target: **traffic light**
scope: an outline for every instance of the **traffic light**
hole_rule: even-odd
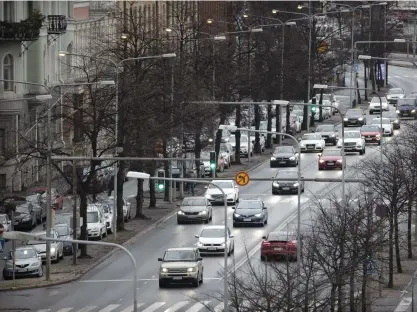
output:
[[[210,152],[210,168],[211,170],[215,170],[216,166],[216,155],[215,151],[211,151],[213,152]]]
[[[313,113],[317,112],[316,111],[316,97],[313,97],[311,101],[311,106],[310,106],[312,114]]]
[[[157,182],[157,188],[159,191],[163,191],[165,187],[165,180],[161,179],[158,179]],[[165,178],[165,171],[163,170],[159,170],[158,173],[158,178]]]

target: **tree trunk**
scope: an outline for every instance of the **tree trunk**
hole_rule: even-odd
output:
[[[200,140],[201,134],[201,130],[199,129],[195,135],[195,144],[194,148],[195,158],[197,159],[195,162],[196,167],[197,175],[198,178],[202,176],[204,174],[204,170],[203,172],[200,172],[200,168],[201,162],[200,164],[201,150],[202,149],[201,142],[201,138]]]
[[[149,184],[149,193],[150,199],[149,208],[156,208],[156,193],[155,180],[150,180],[152,179],[148,180]],[[155,169],[153,165],[150,174],[150,176],[153,177],[155,176],[155,172],[156,168]]]
[[[236,164],[241,164],[240,153],[240,139],[241,135],[240,131],[236,131],[235,136],[236,143],[235,146],[235,154]],[[241,107],[242,106],[238,105],[236,107],[236,127],[239,128],[241,127]]]
[[[259,105],[255,105],[255,130],[259,130],[261,118]],[[255,145],[254,147],[255,153],[261,154],[260,137],[261,134],[257,132],[255,134]],[[250,151],[249,152],[250,154]]]
[[[81,186],[79,194],[80,202],[80,218],[82,218],[82,220],[86,220],[82,223],[81,230],[81,235],[80,239],[83,240],[87,241],[88,239],[87,224],[86,219],[87,221],[87,195],[85,191],[88,187],[86,183],[82,183]],[[80,244],[80,254],[79,258],[92,258],[88,255],[87,250],[87,245],[85,244]]]
[[[362,268],[362,274],[361,293],[361,302],[362,312],[367,312],[368,310],[368,299],[370,295],[367,292],[368,289],[367,284],[368,279],[366,278],[367,274],[367,267],[364,261]]]
[[[394,242],[393,244],[394,237],[393,239],[394,233],[394,229],[393,214],[392,209],[390,209],[389,216],[389,262],[388,267],[389,265],[388,272],[388,282],[387,287],[389,288],[393,288],[394,286],[393,282],[394,266]]]
[[[368,61],[365,61],[364,64],[364,90],[365,88],[364,95],[364,100],[367,101],[368,101],[368,94],[366,88],[367,90],[368,84],[367,71],[368,65]],[[358,91],[359,93],[359,90]]]
[[[397,272],[399,273],[403,273],[401,262],[400,249],[399,235],[399,231],[398,218],[397,213],[394,213],[394,232],[395,250],[396,258]]]
[[[286,132],[287,134],[291,134],[290,117],[290,107],[288,104],[286,107]]]
[[[277,132],[281,132],[281,107],[278,103],[278,105],[276,105],[276,127],[275,131]],[[276,135],[276,139],[275,140],[277,144],[281,144],[281,137],[280,135]]]
[[[412,223],[413,215],[412,211],[413,201],[411,200],[408,201],[407,214],[408,215],[407,222],[407,251],[408,255],[407,257],[408,259],[412,259],[413,258],[412,241]]]
[[[117,229],[118,231],[122,231],[124,230],[124,226],[123,205],[123,186],[125,177],[124,176],[125,161],[119,161],[119,168],[117,174]],[[122,154],[121,154],[120,156],[126,156]]]
[[[169,181],[165,181],[164,190],[164,201],[169,201]],[[168,158],[169,156],[167,150],[167,141],[165,138],[163,141],[163,154],[164,158]],[[169,177],[169,163],[168,161],[164,161],[164,165],[165,177]]]
[[[272,105],[268,105],[267,108],[267,131],[270,132],[271,132],[272,128]],[[272,134],[270,133],[268,133],[266,137],[266,141],[265,144],[266,148],[272,148]]]
[[[137,185],[136,204],[136,212],[135,219],[149,219],[143,213],[143,207],[144,199],[143,186],[144,180],[142,179],[137,179]]]
[[[333,284],[332,283],[330,295],[329,301],[330,299],[330,312],[335,312],[336,308],[336,290],[337,286]]]

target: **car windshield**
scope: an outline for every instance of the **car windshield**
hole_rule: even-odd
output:
[[[378,97],[373,97],[375,98],[372,98],[371,102],[374,103],[380,103],[380,101]],[[384,102],[384,100],[382,97],[381,101]]]
[[[59,235],[60,236],[68,236],[69,234],[69,228],[66,226],[60,226],[55,228]]]
[[[182,206],[206,206],[206,202],[205,199],[201,198],[184,198],[183,203],[182,201]]]
[[[87,223],[97,223],[98,221],[98,213],[96,212],[88,212],[87,215]]]
[[[393,88],[388,90],[388,94],[401,94],[403,93],[402,89],[398,88]]]
[[[360,138],[361,136],[360,132],[358,131],[349,131],[344,133],[345,138]]]
[[[166,251],[163,260],[166,261],[195,261],[195,252],[191,250],[173,250],[171,251]]]
[[[26,201],[31,202],[35,202],[35,203],[39,201],[39,199],[38,195],[31,195],[26,197]]]
[[[275,153],[293,153],[293,148],[288,146],[282,146],[275,148],[274,154]]]
[[[268,235],[268,241],[289,241],[291,237],[291,235],[286,233],[277,232],[273,232]]]
[[[381,124],[381,119],[379,118],[377,119],[373,119],[371,122],[371,124]],[[382,118],[382,124],[390,124],[390,120],[386,118]]]
[[[305,134],[302,136],[302,140],[319,140],[321,139],[321,135],[320,138],[318,135],[314,134]]]
[[[227,152],[227,148],[224,146],[220,146],[220,151],[223,152]]]
[[[0,223],[6,223],[7,220],[5,215],[1,215],[0,218]]]
[[[28,206],[24,205],[25,206],[21,205],[23,206],[17,206],[16,208],[16,212],[23,213],[29,213],[29,209]]]
[[[290,178],[297,177],[297,172],[295,171],[281,171],[276,174],[276,178]]]
[[[15,250],[15,259],[24,259],[35,258],[38,256],[36,251],[32,249],[19,249]],[[10,252],[10,259],[12,259],[12,252]]]
[[[403,103],[398,106],[400,107],[405,107],[414,106],[410,103]]]
[[[379,129],[379,127],[373,126],[363,126],[361,129],[362,132],[377,132],[381,131]]]
[[[322,154],[322,156],[341,156],[341,151],[339,150],[332,150],[326,149],[328,150],[324,150]]]
[[[347,116],[362,116],[362,115],[361,111],[357,110],[348,110],[346,113]]]
[[[55,217],[55,224],[67,224],[67,219],[64,215],[56,214]]]
[[[232,182],[222,181],[217,181],[213,182],[213,183],[222,189],[224,189],[233,188],[233,184]],[[211,184],[209,186],[210,189],[218,189],[217,187]]]
[[[242,201],[238,204],[237,209],[261,209],[262,207],[261,203],[258,201]]]
[[[200,237],[217,238],[225,237],[224,236],[225,232],[224,228],[218,228],[216,229],[204,229],[201,233]]]
[[[248,136],[242,135],[241,136],[240,141],[243,142],[248,142]]]
[[[330,125],[321,125],[316,128],[316,132],[330,132],[334,131],[334,126]]]
[[[39,245],[46,244],[46,242],[42,242],[38,240],[30,240],[28,241],[24,244],[29,245]],[[46,236],[46,232],[45,234],[41,234],[45,236]]]

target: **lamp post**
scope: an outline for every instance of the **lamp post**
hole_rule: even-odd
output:
[[[119,101],[118,97],[119,93],[119,80],[118,78],[119,70],[123,65],[124,62],[131,61],[143,60],[148,59],[152,59],[171,58],[176,57],[176,53],[167,53],[159,55],[128,58],[122,60],[118,63],[113,60],[109,58],[93,56],[86,55],[74,53],[69,53],[65,51],[59,51],[58,54],[60,57],[64,57],[68,55],[99,60],[109,62],[114,66],[115,74],[115,83],[116,88],[115,109],[116,112],[115,117],[115,145],[114,152],[116,156],[118,153],[117,147],[119,138],[118,134],[119,122]],[[118,216],[117,211],[117,203],[118,199],[117,197],[118,185],[117,180],[118,162],[115,162],[114,165],[114,205],[114,219],[116,220],[113,224],[114,239],[118,238],[117,237],[117,220]],[[127,35],[122,33],[122,39],[127,39]]]
[[[128,177],[145,180],[164,180],[174,182],[202,183],[204,184],[211,185],[215,187],[223,194],[224,204],[224,237],[225,241],[224,256],[224,295],[223,299],[224,303],[224,312],[228,312],[228,253],[229,251],[227,246],[228,238],[228,226],[227,207],[228,209],[227,200],[227,195],[221,187],[211,181],[198,180],[194,179],[182,178],[175,178],[155,177],[151,177],[149,174],[142,172],[129,171],[126,176]]]

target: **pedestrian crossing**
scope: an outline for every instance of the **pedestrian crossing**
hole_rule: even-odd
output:
[[[190,301],[181,301],[170,304],[166,302],[142,303],[137,303],[137,311],[140,312],[206,312],[210,311],[215,312],[222,312],[224,307],[223,303],[216,300],[210,300],[197,302],[189,300]],[[133,305],[119,304],[110,304],[104,307],[95,306],[77,307],[67,307],[56,310],[50,309],[43,309],[35,311],[37,312],[133,312]]]

